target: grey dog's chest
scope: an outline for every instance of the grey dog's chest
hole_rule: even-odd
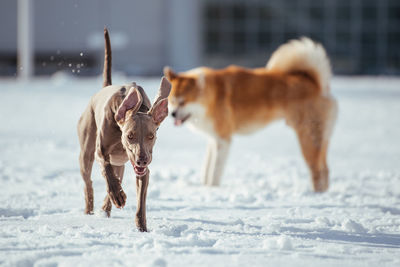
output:
[[[113,165],[117,166],[121,166],[125,164],[129,159],[127,154],[121,142],[117,143],[110,154],[110,163]]]

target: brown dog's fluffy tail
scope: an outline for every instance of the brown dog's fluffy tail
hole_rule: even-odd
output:
[[[304,37],[298,40],[293,40],[280,46],[272,55],[266,66],[267,70],[272,71],[277,71],[289,73],[298,71],[308,73],[318,84],[323,94],[324,93],[329,93],[329,84],[332,73],[329,60],[325,50],[321,44],[316,43],[310,39]]]
[[[112,58],[111,51],[111,47],[109,35],[107,28],[104,28],[105,49],[104,65],[103,74],[103,88],[112,84],[111,75]]]

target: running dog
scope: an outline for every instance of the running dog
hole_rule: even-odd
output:
[[[78,124],[78,133],[81,149],[79,159],[81,174],[85,184],[85,198],[86,202],[85,214],[93,214],[93,190],[91,178],[92,165],[95,158],[100,163],[103,176],[106,180],[107,194],[102,208],[109,218],[112,206],[111,201],[118,208],[124,207],[126,200],[126,196],[121,186],[125,162],[130,161],[136,175],[137,197],[137,210],[135,220],[137,228],[141,231],[147,231],[146,220],[146,196],[150,173],[148,166],[152,160],[152,153],[156,138],[157,129],[168,114],[168,96],[172,86],[166,78],[162,78],[158,95],[152,106],[143,88],[133,83],[120,86],[111,85],[111,46],[108,32],[106,28],[104,32],[105,40],[105,55],[103,75],[103,89],[92,97]]]
[[[176,73],[168,67],[164,67],[164,73],[172,85],[172,90],[168,100],[176,125],[180,125],[186,122],[193,127],[206,133],[210,138],[202,176],[204,184],[212,186],[219,185],[233,134],[249,134],[278,119],[285,119],[287,124],[295,130],[306,162],[311,172],[313,188],[315,192],[322,192],[327,190],[329,185],[329,173],[326,159],[329,141],[337,115],[337,105],[335,99],[331,96],[329,83],[332,74],[329,60],[323,47],[307,38],[303,38],[299,40],[293,40],[279,47],[272,55],[265,68],[249,69],[233,66],[218,70],[202,67],[180,73]]]

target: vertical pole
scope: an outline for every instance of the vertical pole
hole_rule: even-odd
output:
[[[17,70],[18,77],[25,80],[31,78],[34,72],[33,41],[33,3],[32,5],[33,0],[18,0],[17,7],[17,50],[17,59],[18,63]]]

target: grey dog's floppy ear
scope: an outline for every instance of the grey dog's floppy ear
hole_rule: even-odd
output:
[[[124,123],[127,111],[128,113],[128,110],[130,114],[135,114],[139,109],[143,101],[143,99],[140,93],[137,89],[136,84],[134,84],[130,89],[128,93],[120,105],[114,117],[116,121],[120,124]]]
[[[152,107],[151,114],[149,111],[149,113],[152,117],[154,122],[158,125],[168,116],[168,100],[169,99],[165,98],[156,103],[153,109]]]
[[[151,109],[150,109],[149,113],[151,113],[151,111],[157,104],[159,102],[163,99],[168,98],[169,95],[171,90],[171,84],[166,77],[162,77],[159,90],[157,96],[156,96]]]
[[[148,114],[153,115],[152,116],[154,120],[157,124],[160,124],[168,114],[168,101],[167,99],[170,93],[171,89],[171,85],[167,78],[166,77],[162,77],[159,90],[157,95],[151,108],[148,113]]]

